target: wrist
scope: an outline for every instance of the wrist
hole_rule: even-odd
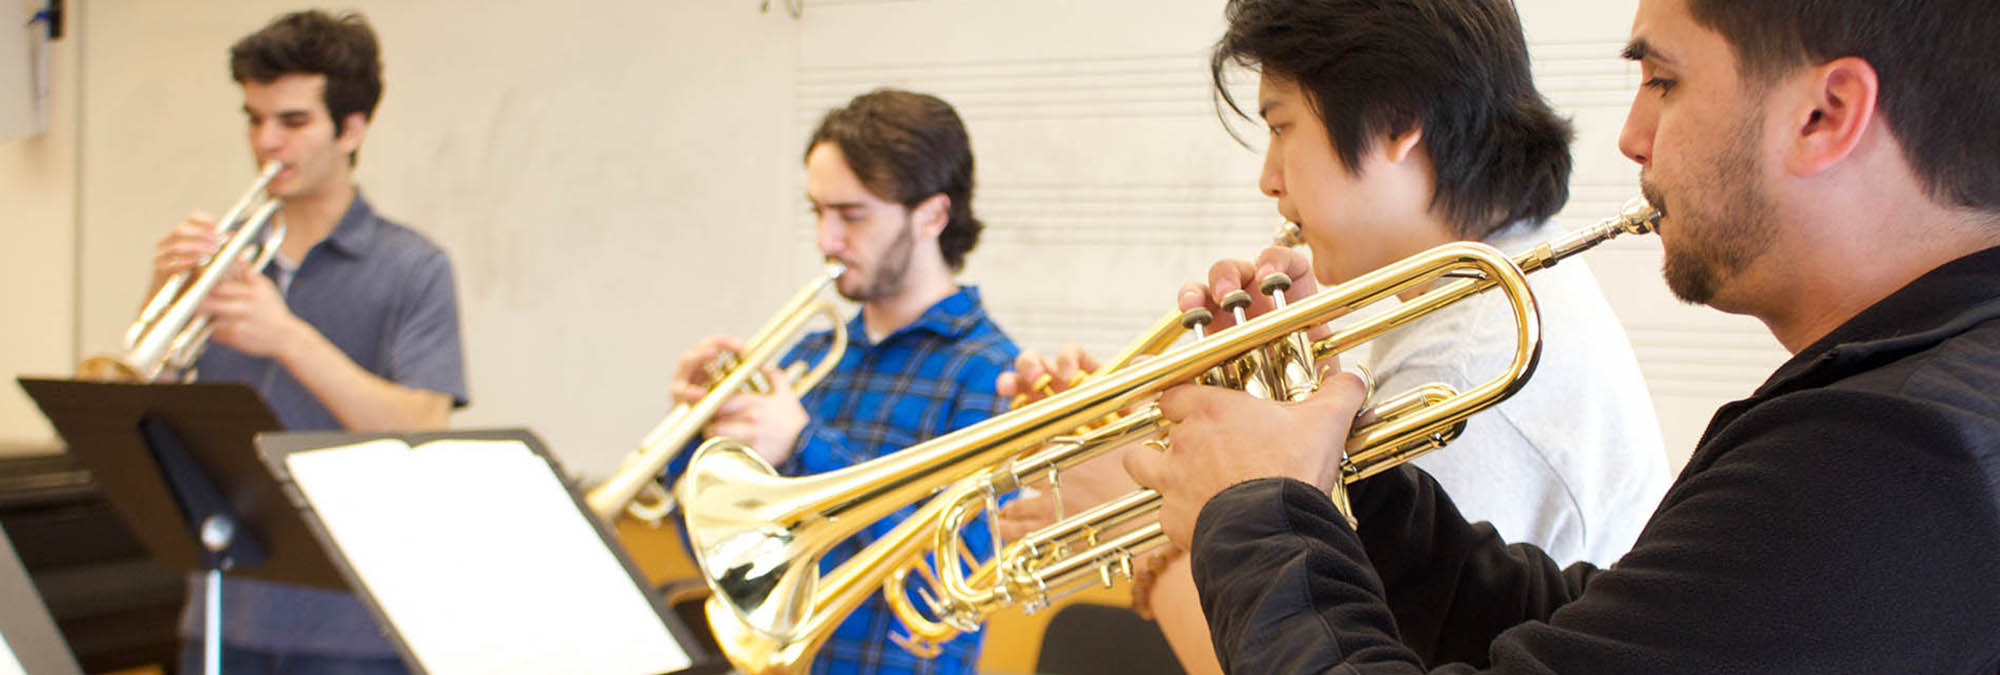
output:
[[[307,359],[312,350],[316,348],[321,337],[311,325],[295,316],[288,315],[279,332],[277,343],[273,348],[275,359],[288,368]]]

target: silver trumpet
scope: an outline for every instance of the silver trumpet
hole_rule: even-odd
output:
[[[160,379],[163,373],[178,373],[181,381],[191,381],[195,375],[192,366],[213,331],[208,317],[197,315],[199,305],[220,281],[233,272],[236,262],[250,260],[251,273],[260,273],[277,253],[285,235],[283,224],[274,224],[274,217],[283,202],[266,194],[267,185],[284,167],[279,161],[265,162],[256,180],[216,225],[222,244],[194,268],[170,277],[144,306],[125,336],[125,351],[120,354],[101,354],[85,360],[78,368],[78,379],[120,382],[151,382]]]

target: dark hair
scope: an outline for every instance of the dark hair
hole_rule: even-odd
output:
[[[1438,209],[1461,237],[1479,239],[1515,220],[1548,218],[1560,210],[1568,198],[1571,128],[1534,88],[1524,37],[1515,9],[1509,0],[1231,0],[1225,11],[1228,28],[1211,53],[1211,75],[1220,116],[1225,105],[1238,116],[1249,117],[1226,87],[1225,72],[1232,63],[1297,82],[1325,125],[1335,153],[1348,171],[1360,171],[1360,156],[1378,139],[1421,128],[1421,142],[1436,171],[1432,209]]]
[[[1879,75],[1878,102],[1889,129],[1902,146],[1906,159],[1932,199],[1986,211],[2000,209],[2000,104],[2000,73],[1993,65],[1994,45],[2000,42],[2000,4],[1992,0],[1692,0],[1689,10],[1696,22],[1719,33],[1734,50],[1747,86],[1765,85],[1799,67],[1854,55],[1868,62]]]
[[[885,88],[866,93],[827,113],[805,147],[807,156],[821,143],[834,143],[864,186],[877,197],[912,208],[936,194],[946,194],[950,202],[947,224],[939,235],[939,247],[946,263],[954,271],[962,269],[966,254],[976,246],[983,224],[973,215],[974,161],[967,132],[955,110],[947,102],[930,95]]]
[[[325,76],[323,100],[332,119],[336,135],[343,133],[346,116],[358,111],[371,120],[383,88],[376,35],[362,16],[352,12],[334,16],[317,9],[283,15],[230,47],[231,74],[238,84],[249,82],[268,83],[290,74],[317,74]]]

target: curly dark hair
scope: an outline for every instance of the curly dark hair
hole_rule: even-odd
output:
[[[974,160],[965,126],[952,106],[935,96],[886,88],[868,92],[825,114],[806,146],[806,156],[821,143],[834,143],[864,186],[877,197],[911,208],[936,194],[945,194],[950,200],[948,222],[940,234],[938,244],[945,261],[954,272],[962,269],[966,255],[976,246],[984,223],[973,215]]]
[[[268,83],[290,74],[316,74],[325,76],[323,99],[338,135],[343,132],[346,118],[357,111],[370,120],[381,96],[383,87],[378,40],[364,17],[352,12],[334,15],[316,9],[282,15],[261,29],[239,40],[230,48],[230,63],[233,79],[240,84],[248,82]]]

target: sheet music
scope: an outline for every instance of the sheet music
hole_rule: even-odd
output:
[[[412,448],[400,440],[388,439],[292,454],[285,460],[295,482],[358,577],[421,664],[432,673],[658,673],[692,665],[647,598],[570,497],[550,464],[515,440],[440,440]]]
[[[6,640],[4,635],[0,635],[0,675],[26,675],[25,669]]]

